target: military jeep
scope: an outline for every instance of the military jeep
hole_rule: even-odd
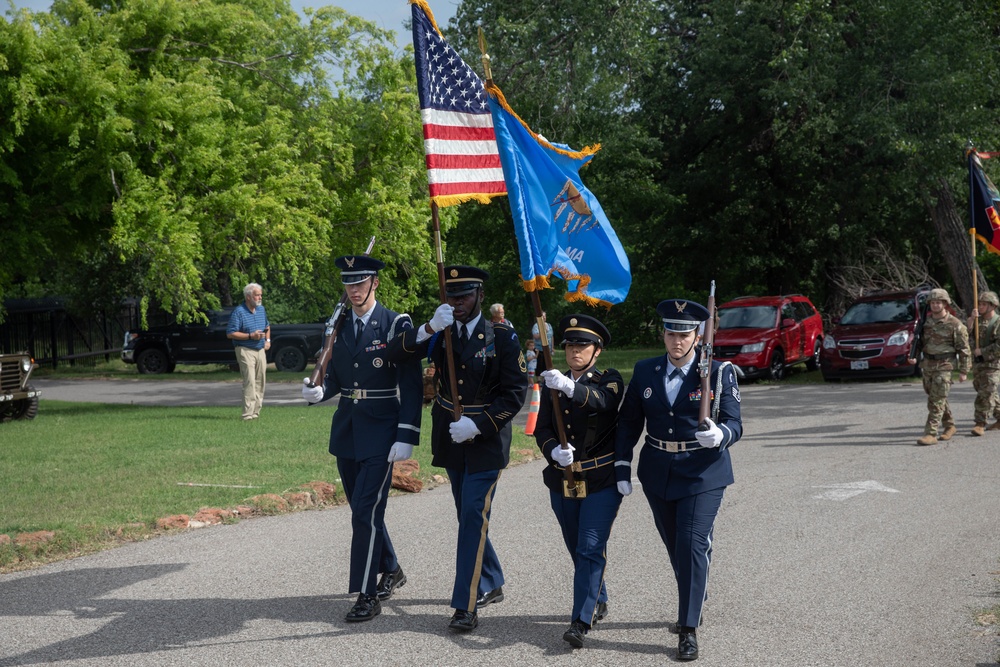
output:
[[[40,392],[28,383],[29,376],[37,366],[27,352],[7,354],[0,354],[0,423],[18,419],[32,419],[37,415]]]

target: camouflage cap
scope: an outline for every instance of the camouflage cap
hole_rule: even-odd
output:
[[[978,298],[978,302],[984,302],[992,305],[995,307],[1000,307],[1000,299],[995,291],[987,291],[980,294]]]
[[[942,288],[933,288],[929,293],[927,299],[929,301],[936,300],[940,300],[946,303],[950,304],[951,302],[950,296],[946,290]]]

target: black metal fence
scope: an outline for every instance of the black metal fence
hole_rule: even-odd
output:
[[[5,321],[0,324],[0,350],[7,353],[27,350],[38,364],[57,368],[60,363],[92,365],[100,361],[109,361],[120,353],[126,331],[140,328],[138,303],[124,303],[117,313],[93,313],[82,315],[69,313],[61,299],[24,299],[5,301],[7,311]]]

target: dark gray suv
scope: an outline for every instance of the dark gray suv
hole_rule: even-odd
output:
[[[0,354],[0,423],[18,419],[32,419],[37,415],[40,392],[28,383],[29,376],[37,366],[27,352],[8,354]]]

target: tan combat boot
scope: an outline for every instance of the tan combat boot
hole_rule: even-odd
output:
[[[983,436],[985,432],[985,426],[986,426],[985,422],[977,422],[971,431],[972,436]]]
[[[953,425],[947,427],[940,437],[940,441],[947,441],[951,439],[953,435],[957,432],[957,428]]]
[[[917,440],[917,445],[934,445],[937,441],[937,437],[933,435],[927,434]]]

